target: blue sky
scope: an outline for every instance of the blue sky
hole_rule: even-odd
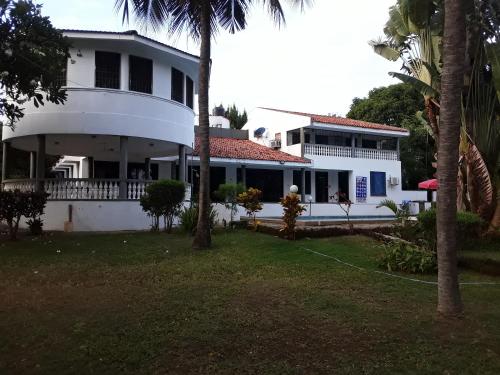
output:
[[[287,25],[279,29],[275,27],[260,5],[252,9],[247,29],[234,35],[223,32],[217,35],[212,48],[211,105],[222,103],[233,104],[251,111],[257,105],[305,112],[347,114],[352,98],[366,96],[369,89],[398,82],[386,73],[399,70],[400,64],[388,62],[374,53],[367,42],[382,35],[382,30],[388,15],[388,9],[396,0],[315,0],[314,6],[303,13],[295,9],[287,9]],[[172,40],[166,37],[166,31],[155,34],[139,28],[132,21],[130,25],[122,25],[120,16],[114,10],[114,0],[34,0],[43,5],[42,11],[44,15],[49,16],[56,27],[116,31],[135,29],[151,37],[192,53],[197,53],[198,46],[185,35]]]

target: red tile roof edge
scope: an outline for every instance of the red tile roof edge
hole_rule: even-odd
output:
[[[370,129],[379,130],[395,131],[405,133],[409,133],[408,129],[388,125],[384,124],[380,124],[358,120],[351,119],[335,116],[331,116],[314,114],[302,112],[291,111],[271,108],[265,107],[257,107],[259,108],[272,111],[308,117],[314,122],[336,125],[345,126],[350,126]]]
[[[296,156],[264,146],[247,139],[239,139],[224,137],[216,137],[210,136],[210,158],[224,158],[231,159],[252,160],[278,162],[308,164],[312,162],[307,159]],[[195,137],[195,148],[192,155],[199,156],[199,137]]]

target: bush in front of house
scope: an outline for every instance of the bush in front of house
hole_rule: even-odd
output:
[[[152,183],[146,187],[145,194],[141,197],[140,202],[142,208],[152,219],[152,231],[159,231],[159,226],[160,218],[163,217],[165,231],[170,233],[172,228],[174,218],[179,214],[185,195],[185,185],[183,182],[175,180],[160,180]]]
[[[290,193],[284,197],[280,199],[280,203],[283,208],[283,217],[282,215],[283,227],[280,231],[286,239],[295,240],[295,231],[297,217],[301,215],[306,210],[305,206],[300,204],[300,196],[294,193]]]
[[[383,252],[379,258],[379,266],[391,272],[396,271],[424,274],[433,273],[437,272],[437,262],[436,253],[430,250],[413,245],[402,241],[393,242],[383,245],[384,247]]]
[[[47,202],[48,194],[44,192],[30,192],[26,194],[26,206],[23,215],[28,219],[26,223],[27,224],[32,235],[41,235],[43,231],[43,221],[41,220],[41,216],[44,212],[45,207]]]
[[[225,183],[227,184],[221,184],[215,192],[215,196],[223,203],[226,209],[230,210],[230,222],[229,224],[232,229],[233,225],[234,217],[238,211],[238,196],[246,190],[243,184]]]
[[[191,207],[187,207],[182,210],[179,215],[180,226],[183,231],[191,235],[195,235],[197,226],[199,210],[197,204],[193,204]],[[209,220],[210,230],[213,230],[217,222],[217,218],[218,216],[216,211],[212,205],[210,205],[209,212]]]
[[[28,218],[27,225],[28,223],[31,233],[37,235],[42,233],[43,224],[40,217],[43,213],[47,199],[47,194],[43,192],[22,192],[18,190],[12,191],[0,191],[0,220],[5,221],[9,229],[9,238],[13,240],[17,239],[17,235],[20,221],[22,216]]]
[[[457,214],[457,245],[459,249],[463,249],[472,243],[480,237],[482,232],[485,228],[485,222],[476,214],[469,212],[458,211]],[[429,250],[436,251],[437,245],[436,213],[436,209],[429,209],[418,214],[418,224],[424,241],[426,246]]]
[[[246,192],[239,194],[237,200],[239,205],[245,208],[247,215],[253,219],[253,229],[255,230],[257,229],[256,214],[257,212],[262,210],[263,207],[261,201],[262,195],[262,191],[258,189],[250,187]]]

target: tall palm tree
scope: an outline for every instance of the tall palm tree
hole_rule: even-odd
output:
[[[464,77],[465,46],[466,38],[465,11],[462,0],[444,0],[444,7],[445,16],[443,38],[443,67],[441,81],[440,126],[440,134],[438,148],[438,171],[439,187],[437,201],[437,247],[438,269],[438,312],[446,316],[455,316],[462,313],[462,305],[458,281],[457,256],[457,229],[456,222],[457,180],[460,130],[461,96]]]
[[[165,27],[171,35],[187,30],[193,39],[200,42],[200,57],[198,99],[199,108],[200,168],[199,206],[199,214],[196,233],[193,243],[193,248],[202,249],[211,247],[211,238],[209,220],[210,199],[209,168],[210,161],[209,150],[209,84],[211,45],[211,39],[219,29],[225,29],[232,33],[244,29],[246,25],[246,19],[251,5],[261,3],[267,8],[272,18],[277,25],[284,23],[285,19],[282,5],[283,1],[277,0],[115,0],[116,9],[123,9],[123,21],[127,20],[131,11],[140,23],[151,26],[155,31]],[[293,5],[299,5],[302,9],[310,0],[286,0]]]

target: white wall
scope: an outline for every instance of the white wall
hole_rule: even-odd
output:
[[[150,230],[151,219],[143,212],[138,201],[48,201],[45,212],[42,218],[45,230],[56,231],[64,231],[64,224],[68,219],[69,205],[73,205],[73,230],[77,232],[98,231]],[[351,211],[351,216],[385,216],[392,215],[391,211],[384,207],[376,209],[376,204],[352,204]],[[338,216],[342,217],[346,215],[337,204],[312,204],[311,216]],[[258,213],[256,217],[281,217],[283,210],[279,203],[264,203],[263,210]],[[218,221],[220,225],[223,219],[229,222],[231,213],[222,204],[216,204],[215,207],[218,214]],[[235,218],[247,215],[242,207],[238,207],[238,213]],[[418,213],[418,205],[413,205],[412,214]],[[27,228],[24,217],[19,224],[23,228]],[[307,210],[303,216],[309,215],[310,204],[306,204]],[[430,208],[430,204],[426,204],[426,208]],[[190,205],[186,201],[185,206]]]

